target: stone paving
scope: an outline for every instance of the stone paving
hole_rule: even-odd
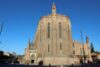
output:
[[[100,67],[100,63],[95,63],[91,64],[87,64],[75,65],[62,65],[61,66],[59,65],[51,66],[47,65],[49,66],[36,65],[30,65],[18,64],[0,64],[0,67]]]

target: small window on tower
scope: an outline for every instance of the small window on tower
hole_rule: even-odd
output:
[[[59,23],[59,35],[60,39],[62,36],[61,27],[61,23]]]
[[[47,29],[48,33],[47,37],[50,38],[50,23],[48,23],[48,31]]]
[[[60,42],[60,50],[62,50],[62,44]]]
[[[73,42],[73,44],[73,49],[75,46]]]
[[[50,46],[48,44],[48,52],[50,52]]]

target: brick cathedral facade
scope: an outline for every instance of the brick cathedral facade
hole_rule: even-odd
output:
[[[70,64],[79,63],[80,58],[84,57],[83,56],[83,48],[82,43],[77,42],[79,41],[74,41],[72,40],[71,29],[71,25],[70,18],[67,16],[66,16],[59,14],[56,13],[56,7],[54,3],[52,7],[52,12],[51,14],[47,16],[43,16],[39,21],[38,27],[37,28],[36,35],[35,39],[33,43],[29,41],[28,46],[25,50],[25,58],[24,56],[25,63],[30,63],[31,65],[33,60],[33,64],[37,64],[41,61],[43,61],[43,64],[46,65],[52,64],[53,65]],[[90,48],[89,39],[90,38],[86,37],[86,43],[84,45],[84,50],[86,58],[86,60],[92,59],[91,58],[91,53]]]

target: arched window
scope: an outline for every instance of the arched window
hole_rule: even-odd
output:
[[[75,46],[73,41],[73,43],[73,49]]]
[[[48,33],[47,37],[50,38],[50,23],[48,23]]]
[[[48,52],[50,52],[50,46],[48,44]]]
[[[60,50],[62,50],[62,44],[60,42]]]
[[[73,50],[73,54],[75,54],[75,50]]]
[[[61,30],[61,23],[59,23],[59,37],[61,38],[62,37]]]

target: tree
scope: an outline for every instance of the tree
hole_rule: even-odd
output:
[[[91,53],[95,52],[94,47],[92,42],[91,45]]]
[[[0,51],[0,55],[3,55],[5,53],[2,51]]]

